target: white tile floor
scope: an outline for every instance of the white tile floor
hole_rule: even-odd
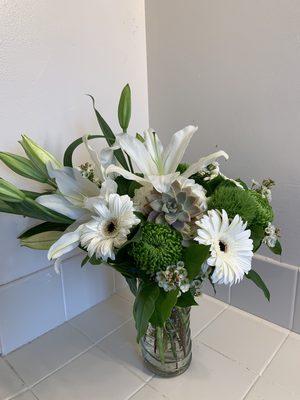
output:
[[[193,359],[190,369],[183,375],[170,379],[163,379],[152,375],[143,365],[135,340],[135,332],[131,314],[132,296],[123,288],[119,293],[29,344],[0,359],[0,400],[14,399],[19,400],[159,400],[195,399],[212,400],[300,400],[300,336],[206,296],[201,297],[199,307],[192,310]]]

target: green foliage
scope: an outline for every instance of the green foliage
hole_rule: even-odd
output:
[[[177,300],[176,306],[184,308],[198,305],[199,304],[195,301],[194,297],[190,291],[186,292],[181,294],[181,295]]]
[[[155,304],[155,309],[151,317],[150,321],[153,326],[159,326],[163,327],[166,320],[170,317],[172,310],[175,305],[177,301],[177,297],[179,292],[179,289],[173,290],[166,292],[164,289],[160,288],[159,296],[157,298]]]
[[[139,286],[133,309],[133,313],[135,321],[135,325],[137,330],[137,342],[140,342],[141,339],[146,332],[149,321],[153,313],[155,308],[155,304],[156,300],[159,295],[159,287],[155,283],[149,282],[141,282],[140,286]]]
[[[23,201],[26,197],[24,193],[15,186],[7,181],[1,178],[0,179],[0,199],[7,202],[18,203]]]
[[[20,240],[21,246],[24,246],[32,249],[41,250],[49,250],[50,247],[62,236],[63,232],[59,231],[44,231],[46,232],[41,232],[31,236],[24,237],[24,238]]]
[[[260,225],[264,227],[266,227],[268,223],[268,222],[272,222],[274,218],[274,214],[272,208],[269,203],[267,199],[262,197],[261,194],[255,191],[251,190],[248,191],[248,192],[254,201],[256,205],[256,211],[255,216],[253,220],[253,224],[256,225]]]
[[[251,191],[239,189],[238,187],[234,186],[220,185],[212,195],[208,202],[208,208],[210,209],[225,210],[231,220],[237,214],[241,217],[244,222],[248,222],[248,225],[250,225],[254,219],[256,215],[257,211],[257,205],[254,199],[250,194]]]
[[[265,235],[265,229],[263,226],[259,225],[252,225],[250,226],[251,232],[251,238],[253,241],[253,252],[256,252],[259,248]]]
[[[282,248],[280,243],[277,239],[275,246],[273,247],[269,247],[269,248],[273,253],[277,255],[281,255],[282,253]]]
[[[65,151],[64,156],[63,162],[64,166],[71,167],[73,167],[73,161],[72,163],[73,154],[77,147],[83,143],[83,139],[82,137],[77,139],[70,144]],[[89,135],[88,138],[88,140],[90,140],[98,138],[105,138],[105,136],[101,135]]]
[[[0,160],[8,167],[13,171],[18,174],[26,178],[32,179],[39,182],[47,183],[48,177],[44,174],[39,171],[30,160],[24,157],[10,153],[6,152],[0,152]]]
[[[22,135],[22,139],[20,142],[25,152],[28,157],[39,171],[48,178],[48,174],[46,164],[50,163],[57,168],[61,168],[62,164],[51,154],[36,143],[26,135]]]
[[[115,136],[111,129],[107,123],[100,114],[98,110],[95,107],[95,101],[93,97],[94,96],[88,95],[92,100],[93,108],[95,112],[96,116],[98,122],[102,132],[104,135],[109,146],[112,146],[115,142]],[[129,168],[125,157],[121,149],[119,149],[114,151],[114,154],[116,158],[123,167],[127,170],[129,170]]]
[[[169,226],[167,225],[161,225],[149,222],[141,227],[141,234],[139,240],[138,240],[132,244],[132,255],[138,267],[148,273],[152,273],[166,268],[167,266],[175,264],[182,259],[182,247],[181,243],[182,239],[180,234]]]
[[[267,300],[270,301],[270,293],[267,287],[257,272],[251,269],[245,276],[245,277],[253,282],[256,286],[262,290]]]
[[[181,173],[179,174],[182,174],[188,169],[189,165],[190,164],[184,163],[180,163],[177,167],[176,171],[179,172]]]
[[[58,231],[62,232],[66,230],[68,226],[68,224],[56,223],[46,222],[41,224],[40,224],[33,227],[27,230],[21,234],[18,238],[20,239],[24,239],[29,237],[43,232],[54,231]]]
[[[120,195],[124,195],[128,194],[131,198],[134,197],[134,191],[142,186],[137,182],[130,180],[127,179],[121,176],[118,176],[115,180],[118,186],[117,193]]]
[[[183,249],[183,260],[186,268],[188,272],[188,276],[190,280],[194,279],[195,277],[199,275],[201,268],[202,264],[205,262],[208,257],[209,253],[209,246],[201,245],[196,243],[192,243],[189,247]]]
[[[127,84],[122,90],[119,102],[118,111],[118,115],[119,123],[124,132],[127,132],[127,128],[128,128],[131,116],[131,93],[130,86]]]

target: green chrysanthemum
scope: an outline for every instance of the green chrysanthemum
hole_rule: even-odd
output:
[[[258,205],[253,196],[251,196],[250,191],[240,189],[236,187],[224,185],[220,185],[215,191],[210,198],[208,202],[208,208],[210,209],[225,210],[231,220],[237,214],[241,217],[244,222],[248,222],[248,227],[256,217]]]
[[[252,198],[255,202],[256,206],[256,211],[255,216],[253,220],[253,225],[259,225],[265,227],[268,225],[268,222],[272,222],[274,218],[274,214],[272,208],[269,203],[267,199],[262,197],[262,195],[255,191],[252,190],[248,191]]]
[[[176,231],[167,225],[164,225],[152,223],[146,223],[141,230],[141,236],[139,241],[133,243],[132,250],[132,256],[139,267],[146,272],[151,274],[160,270],[164,270],[167,266],[176,264],[178,261],[182,260],[182,254],[181,235]]]

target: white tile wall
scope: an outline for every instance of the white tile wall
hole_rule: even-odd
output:
[[[296,332],[300,333],[300,271],[298,271],[298,277],[297,290],[296,297],[294,314],[293,329]]]
[[[47,269],[11,283],[0,287],[0,302],[1,306],[0,319],[0,330],[3,354],[5,354],[41,335],[47,331],[59,325],[65,321],[65,317],[63,296],[62,285],[60,276],[56,274],[54,269]]]
[[[67,320],[72,318],[110,296],[114,290],[114,284],[113,277],[114,271],[109,267],[104,265],[98,266],[87,264],[83,267],[81,267],[81,262],[83,258],[83,254],[78,256],[70,258],[63,263],[62,272],[62,278],[65,296],[66,314],[66,318]]]
[[[57,275],[52,266],[5,285],[0,286],[0,339],[3,354],[7,354],[17,348],[50,330],[110,296],[114,290],[114,282],[113,271],[107,267],[95,267],[88,264],[83,270],[80,265],[82,257],[77,255],[64,261],[61,268],[61,274]]]
[[[292,324],[297,276],[297,267],[285,267],[279,264],[270,263],[260,259],[253,259],[253,267],[260,275],[270,290],[271,296],[270,304],[264,297],[263,292],[259,289],[250,280],[244,279],[240,284],[231,286],[231,304],[237,307],[259,316],[286,328],[291,328]]]

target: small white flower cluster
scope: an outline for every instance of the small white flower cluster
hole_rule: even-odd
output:
[[[219,163],[215,161],[204,167],[203,167],[199,173],[203,177],[204,181],[208,181],[213,179],[219,175],[220,173]]]
[[[271,187],[273,187],[275,183],[274,182],[273,180],[269,179],[264,179],[262,182],[262,184],[260,184],[256,181],[252,179],[252,189],[261,194],[262,197],[267,199],[270,203],[272,199]]]
[[[267,227],[265,230],[266,235],[263,239],[263,243],[272,248],[275,247],[277,241],[280,236],[280,232],[278,228],[277,228],[269,222]]]
[[[190,288],[190,283],[187,277],[187,271],[182,261],[178,261],[177,265],[172,265],[167,267],[165,271],[161,271],[157,272],[156,276],[156,280],[160,288],[161,286],[166,292],[174,290],[179,288],[181,292],[186,293]]]
[[[195,297],[196,296],[200,296],[201,294],[202,281],[198,279],[196,279],[191,282],[190,287]]]

